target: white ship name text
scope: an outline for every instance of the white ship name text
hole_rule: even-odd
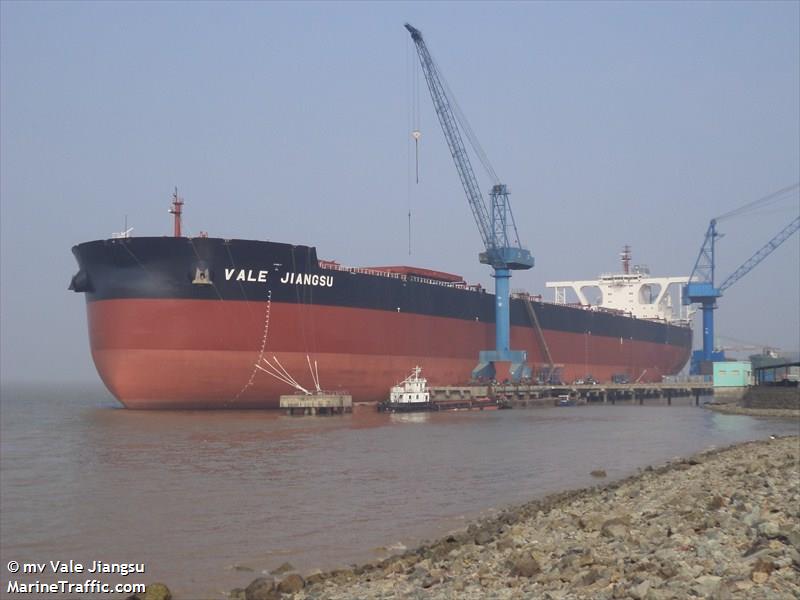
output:
[[[280,281],[284,283],[300,285],[311,285],[323,287],[333,287],[333,276],[320,275],[316,274],[302,273],[286,272]]]
[[[260,282],[262,283],[267,281],[268,271],[266,270],[260,270],[256,271],[251,269],[247,270],[243,269],[239,269],[237,275],[237,269],[231,268],[225,268],[225,279],[228,280],[234,279],[234,274],[236,274],[235,279],[236,281],[255,282]]]

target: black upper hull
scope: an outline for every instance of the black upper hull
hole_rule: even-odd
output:
[[[346,307],[410,313],[490,323],[494,322],[494,295],[485,291],[426,282],[414,277],[390,276],[325,268],[319,266],[315,248],[282,243],[212,238],[138,237],[87,242],[72,247],[81,269],[70,287],[87,295],[87,301],[156,298],[229,301],[265,301],[268,295],[277,302]],[[610,337],[690,347],[692,336],[690,328],[634,318],[612,313],[537,302],[535,306],[542,329]],[[530,318],[522,300],[511,299],[511,326],[531,327]]]

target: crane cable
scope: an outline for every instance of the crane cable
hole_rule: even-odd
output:
[[[723,214],[715,218],[716,222],[731,218],[769,206],[786,199],[790,198],[790,192],[800,189],[800,182],[799,182],[783,188],[756,200],[750,202],[738,208]]]
[[[499,184],[500,180],[489,160],[470,124],[460,107],[456,98],[448,84],[446,79],[431,55],[431,61],[439,79],[440,79],[446,95],[452,106],[455,117],[460,127],[477,157],[494,184]]]
[[[409,42],[408,38],[406,38],[407,54],[407,70],[410,80],[410,91],[411,95],[410,110],[410,118],[411,136],[414,142],[415,178],[416,184],[419,185],[419,141],[421,137],[420,124],[419,83],[419,65],[415,55],[415,51]],[[408,253],[411,257],[412,249],[412,198],[410,174],[409,172],[408,201],[408,211],[407,215],[408,223]]]

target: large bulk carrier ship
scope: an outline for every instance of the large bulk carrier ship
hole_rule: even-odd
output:
[[[293,391],[291,385],[262,371],[263,360],[275,360],[296,381],[319,381],[327,389],[346,389],[356,402],[378,402],[415,364],[423,367],[430,385],[450,385],[468,382],[479,351],[491,346],[494,340],[495,296],[455,275],[410,266],[354,268],[318,259],[315,247],[276,242],[182,236],[180,226],[182,200],[173,196],[174,237],[131,237],[127,234],[79,244],[72,249],[80,267],[69,288],[85,294],[91,353],[99,375],[112,394],[126,407],[140,409],[225,408],[278,408],[279,396]],[[520,293],[511,295],[511,339],[513,347],[525,350],[535,376],[545,371],[566,381],[590,375],[603,382],[621,373],[632,381],[660,381],[662,376],[678,373],[688,360],[693,336],[686,315],[674,317],[667,288],[688,278],[650,278],[645,271],[631,272],[626,271],[590,282],[560,282],[547,285],[556,289],[555,303]],[[603,305],[590,307],[582,292],[591,283],[602,291]],[[568,288],[575,290],[580,305],[566,304]]]

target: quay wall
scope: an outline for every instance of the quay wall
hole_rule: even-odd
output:
[[[800,410],[800,387],[792,386],[755,386],[748,389],[742,398],[741,405],[746,408],[756,408],[789,409]]]

